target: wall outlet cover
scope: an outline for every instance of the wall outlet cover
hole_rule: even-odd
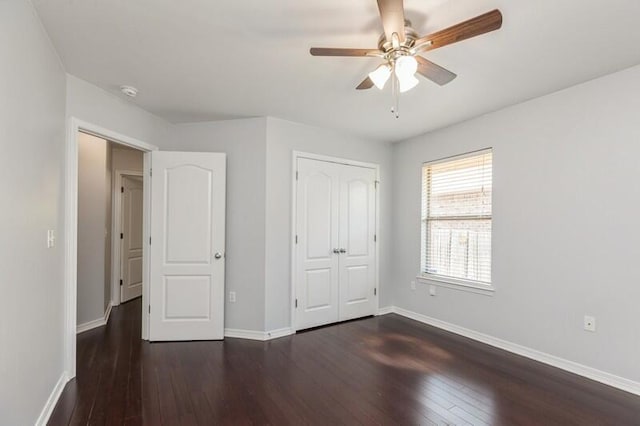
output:
[[[584,330],[592,332],[596,332],[596,321],[595,317],[586,315],[584,317]]]

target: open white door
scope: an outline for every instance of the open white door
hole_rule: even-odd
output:
[[[151,341],[210,340],[223,339],[224,321],[224,277],[226,155],[221,153],[161,152],[152,152],[151,246],[150,255],[151,278],[150,283],[150,324],[149,337]]]

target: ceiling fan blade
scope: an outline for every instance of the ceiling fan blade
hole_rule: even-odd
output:
[[[502,25],[502,15],[500,11],[496,9],[445,29],[423,37],[415,41],[412,53],[416,53],[431,50],[467,39],[499,29]]]
[[[403,0],[377,0],[379,10],[387,41],[392,41],[392,37],[393,33],[397,33],[400,43],[405,42],[405,31],[404,33],[405,24]]]
[[[420,56],[415,56],[418,63],[418,73],[430,80],[441,86],[442,86],[450,82],[458,76],[454,73]]]
[[[358,57],[362,57],[381,56],[382,52],[377,49],[362,49],[340,48],[311,48],[309,53],[313,56],[337,56]]]
[[[374,85],[373,81],[368,77],[367,77],[355,88],[358,90],[364,90],[372,88]]]

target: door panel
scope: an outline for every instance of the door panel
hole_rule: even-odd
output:
[[[358,303],[368,300],[370,290],[369,273],[369,269],[367,265],[360,265],[358,266],[347,267],[346,270],[344,286],[346,294],[346,304],[354,303]]]
[[[122,282],[121,289],[121,301],[125,302],[142,295],[142,281],[143,229],[142,221],[143,217],[143,182],[141,176],[122,176],[121,205],[121,216],[122,230],[121,249],[122,257],[120,269]]]
[[[299,158],[297,165],[298,174],[297,191],[296,221],[298,228],[298,241],[296,245],[296,295],[298,305],[296,319],[296,328],[301,329],[338,321],[338,281],[337,256],[332,252],[338,239],[338,194],[339,182],[337,165]]]
[[[376,286],[375,244],[376,204],[376,191],[375,187],[376,173],[374,169],[354,166],[343,166],[341,170],[340,189],[340,227],[339,234],[340,246],[347,252],[340,255],[339,269],[340,291],[340,321],[375,314],[377,309]]]
[[[309,311],[326,308],[330,308],[334,301],[331,282],[332,278],[332,272],[330,268],[325,269],[307,270],[305,287],[306,291],[306,300],[305,307],[307,311]]]
[[[152,180],[151,255],[150,340],[201,340],[222,339],[224,327],[224,270],[226,155],[217,153],[152,152]]]
[[[306,243],[307,259],[328,259],[331,253],[332,248],[331,244],[332,236],[330,231],[332,224],[332,189],[333,185],[332,178],[324,173],[315,173],[308,176],[303,176],[305,188],[304,188],[306,199],[305,211],[306,229]]]
[[[182,164],[165,171],[166,193],[166,215],[164,235],[165,239],[164,245],[166,250],[165,259],[166,264],[201,264],[208,265],[211,261],[211,242],[212,234],[211,229],[213,213],[212,208],[212,192],[213,170],[209,170],[190,164]],[[187,206],[198,206],[196,209],[184,208]]]

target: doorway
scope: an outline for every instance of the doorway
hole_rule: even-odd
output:
[[[378,165],[294,152],[294,178],[293,203],[294,231],[292,271],[293,313],[294,327],[298,330],[376,314],[378,306],[378,246],[377,242],[378,210]]]
[[[142,171],[143,189],[143,236],[148,239],[150,224],[150,191],[146,190],[150,184],[149,177],[151,157],[151,152],[157,150],[156,146],[147,143],[72,117],[70,121],[66,146],[65,209],[65,342],[65,371],[67,380],[74,378],[76,374],[76,338],[78,322],[78,256],[79,252],[78,237],[78,202],[79,190],[78,186],[79,170],[79,137],[84,134],[92,136],[116,143],[121,147],[142,151],[143,163]],[[149,254],[144,250],[142,262],[142,305],[148,304],[148,286]],[[146,339],[148,334],[148,313],[143,308],[141,316],[141,338]],[[111,267],[111,281],[115,280],[113,271]],[[106,233],[112,228],[108,227],[101,232]],[[112,238],[105,238],[115,246]],[[110,291],[111,295],[118,292]]]
[[[81,333],[107,324],[112,307],[142,295],[143,221],[143,152],[84,132],[79,132],[77,139],[78,145],[78,213],[77,242],[78,248],[77,271],[77,332]]]

